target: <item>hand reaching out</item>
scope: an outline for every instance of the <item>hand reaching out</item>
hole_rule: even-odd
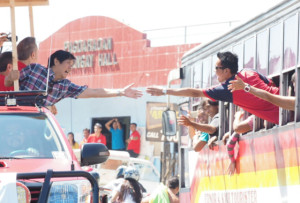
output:
[[[238,76],[236,74],[236,80],[232,80],[228,82],[232,84],[229,84],[228,86],[228,90],[232,90],[230,91],[232,92],[236,90],[239,90],[244,89],[246,85],[242,79]]]
[[[135,84],[133,83],[129,85],[124,88],[123,89],[121,92],[121,94],[127,97],[132,98],[136,98],[134,99],[141,97],[143,95],[142,92],[142,91],[137,90],[130,88]]]
[[[162,88],[156,87],[150,87],[148,88],[147,88],[146,92],[150,94],[152,95],[150,96],[160,96],[164,95],[163,90]]]
[[[187,117],[182,115],[182,116],[179,117],[178,122],[179,125],[190,126],[192,126],[192,121]]]

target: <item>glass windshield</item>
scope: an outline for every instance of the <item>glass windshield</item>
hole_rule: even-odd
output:
[[[64,155],[64,150],[61,143],[60,139],[47,117],[43,114],[17,114],[13,115],[9,114],[0,114],[0,158],[18,157],[19,158],[54,158],[60,154],[60,156]]]

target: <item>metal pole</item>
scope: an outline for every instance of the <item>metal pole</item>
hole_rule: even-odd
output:
[[[14,0],[10,0],[11,19],[12,39],[12,53],[13,61],[12,59],[13,65],[13,70],[18,70],[18,58],[16,46],[16,36],[15,19],[15,2]],[[19,90],[19,82],[20,81],[16,80],[14,82],[14,90],[17,91]]]
[[[32,6],[29,6],[29,12],[30,26],[31,37],[34,37],[35,36],[34,32],[34,28],[33,15],[33,10]]]

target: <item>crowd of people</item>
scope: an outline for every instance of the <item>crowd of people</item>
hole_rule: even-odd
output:
[[[127,145],[127,148],[125,147],[124,134],[122,127],[117,117],[106,122],[105,126],[108,132],[106,136],[102,133],[102,123],[94,123],[94,133],[90,135],[90,129],[87,128],[83,129],[83,138],[80,143],[76,142],[74,138],[74,133],[69,131],[68,136],[68,140],[73,149],[77,149],[81,148],[83,144],[88,143],[101,143],[107,146],[107,139],[111,139],[111,150],[118,150],[127,151],[131,157],[137,158],[140,153],[140,146],[141,138],[140,134],[137,130],[137,123],[130,123],[130,129],[131,133],[129,137],[126,141]]]
[[[215,68],[217,78],[220,84],[211,88],[205,89],[187,88],[171,89],[173,88],[166,89],[155,87],[151,87],[147,88],[147,92],[153,96],[171,95],[175,96],[196,97],[201,97],[203,102],[199,105],[198,114],[198,122],[187,116],[181,115],[178,121],[179,125],[184,125],[190,127],[189,133],[193,143],[193,147],[195,151],[201,151],[206,144],[212,149],[218,139],[218,132],[217,132],[219,120],[217,104],[213,104],[213,102],[223,101],[235,104],[240,110],[236,112],[233,124],[233,133],[228,132],[221,138],[227,147],[228,155],[231,161],[227,171],[231,176],[235,171],[234,147],[241,134],[251,131],[253,128],[253,121],[256,116],[275,125],[279,124],[279,107],[289,110],[294,111],[295,107],[295,96],[283,96],[279,95],[279,89],[272,80],[262,75],[255,70],[251,69],[243,69],[238,73],[238,56],[230,52],[220,52],[216,55],[218,57]],[[292,82],[295,90],[296,79],[295,72],[292,77]],[[250,115],[245,120],[244,116],[245,112]],[[211,122],[208,124],[207,116],[205,114],[211,118]],[[209,110],[215,105],[215,110]]]
[[[279,123],[279,107],[293,111],[295,107],[295,96],[279,96],[279,89],[271,80],[252,69],[243,69],[238,72],[238,57],[234,53],[228,52],[219,52],[215,68],[216,75],[220,84],[216,86],[206,89],[186,88],[172,89],[172,88],[165,89],[157,87],[148,87],[146,91],[153,96],[171,95],[176,96],[195,97],[199,97],[203,98],[198,110],[198,117],[196,120],[188,116],[181,115],[177,123],[190,127],[190,135],[193,142],[193,147],[195,151],[201,151],[206,144],[212,149],[218,140],[219,128],[219,112],[218,101],[231,102],[241,109],[236,112],[233,124],[233,133],[228,132],[222,138],[227,147],[229,157],[231,162],[228,168],[228,173],[233,174],[235,170],[234,146],[241,134],[251,131],[253,128],[254,115],[275,125]],[[18,70],[13,70],[12,65],[12,52],[3,52],[0,56],[0,91],[14,90],[12,86],[14,81],[18,79],[20,86],[20,90],[47,90],[48,93],[43,105],[49,108],[55,115],[57,111],[54,105],[63,98],[99,98],[125,96],[131,98],[138,98],[142,96],[142,92],[131,88],[133,84],[121,89],[90,88],[72,83],[67,77],[75,61],[74,55],[69,52],[61,50],[55,51],[49,58],[49,63],[47,67],[37,63],[38,55],[38,48],[34,37],[27,37],[20,42],[17,47],[18,57]],[[88,128],[83,130],[83,138],[81,142],[77,143],[72,132],[68,133],[68,138],[70,145],[74,148],[79,148],[86,143],[100,143],[107,145],[108,138],[111,142],[111,149],[116,150],[127,150],[132,157],[137,157],[140,152],[140,135],[137,129],[137,123],[130,123],[131,134],[126,141],[122,127],[118,119],[114,118],[105,123],[105,127],[111,136],[103,135],[102,131],[103,127],[101,123],[95,123],[93,135]],[[127,177],[125,172],[124,180],[114,193],[113,200],[136,202],[149,202],[149,199],[143,199],[141,189],[135,178]],[[176,196],[178,185],[176,180],[170,180],[169,186],[161,188],[158,196],[148,197],[154,199],[167,197],[173,200],[170,202],[177,202]],[[1,35],[0,40],[0,47],[6,39]],[[244,119],[245,112],[249,114],[248,118]],[[135,174],[132,171],[127,174]],[[293,84],[295,85],[295,74]],[[47,79],[49,73],[49,82]]]

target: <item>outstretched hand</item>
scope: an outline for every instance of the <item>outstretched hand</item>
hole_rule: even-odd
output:
[[[179,117],[178,122],[179,125],[190,126],[192,125],[192,121],[187,117],[183,115]]]
[[[156,87],[150,87],[146,89],[146,92],[150,94],[152,95],[150,96],[160,96],[164,95],[163,90],[162,88]]]
[[[232,84],[229,84],[228,86],[228,90],[232,90],[230,91],[232,92],[236,90],[239,90],[244,89],[244,88],[246,85],[242,79],[238,76],[236,74],[236,80],[232,80],[228,82]]]
[[[141,97],[143,95],[142,92],[142,91],[137,90],[130,88],[135,84],[133,83],[129,85],[124,88],[123,89],[122,91],[124,96],[131,98],[136,98],[134,99]]]

